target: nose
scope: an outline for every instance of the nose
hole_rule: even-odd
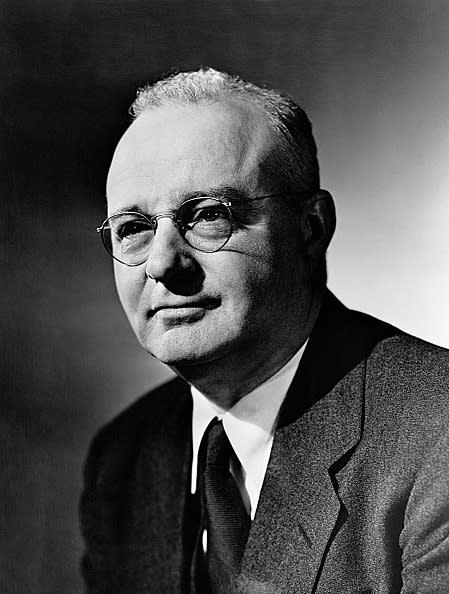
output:
[[[183,277],[194,271],[196,267],[195,259],[191,253],[191,249],[181,236],[174,223],[171,217],[162,217],[157,220],[157,225],[155,233],[149,248],[149,252],[145,266],[145,271],[147,275],[155,280],[164,284],[170,283],[174,278]]]

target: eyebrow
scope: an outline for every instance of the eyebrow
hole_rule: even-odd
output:
[[[120,208],[112,212],[109,216],[110,217],[125,213],[132,212],[137,212],[142,214],[146,214],[144,210],[139,206],[137,204],[124,208]]]
[[[227,185],[219,185],[221,186],[211,187],[204,190],[197,190],[180,194],[174,198],[174,211],[185,202],[190,199],[206,196],[228,200],[234,199],[247,200],[250,198],[246,191],[239,188]],[[137,203],[124,208],[120,208],[112,212],[109,216],[113,216],[127,212],[136,212],[148,216],[148,213],[143,210]]]

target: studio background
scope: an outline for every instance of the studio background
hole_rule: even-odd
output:
[[[367,311],[427,340],[449,347],[448,200],[449,6],[445,0],[360,1],[354,0],[275,1],[91,0],[3,0],[0,7],[2,79],[0,103],[1,151],[1,285],[2,387],[0,417],[0,593],[74,594],[82,591],[78,568],[82,545],[76,522],[82,463],[89,441],[96,429],[149,387],[163,381],[169,373],[141,351],[129,329],[115,293],[111,264],[94,230],[104,217],[104,182],[113,147],[128,124],[127,109],[139,86],[176,66],[185,70],[207,64],[289,92],[311,117],[319,150],[323,185],[336,199],[338,226],[328,257],[329,286],[347,305]]]

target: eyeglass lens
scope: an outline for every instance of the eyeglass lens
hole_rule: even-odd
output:
[[[133,266],[141,264],[147,260],[151,242],[155,234],[159,218],[170,217],[188,244],[199,251],[208,252],[215,252],[222,248],[228,241],[232,233],[232,215],[228,206],[219,200],[211,197],[201,197],[188,200],[181,205],[175,215],[158,215],[150,217],[137,213],[121,213],[112,216],[106,220],[102,228],[102,238],[107,251],[117,260],[125,264]]]

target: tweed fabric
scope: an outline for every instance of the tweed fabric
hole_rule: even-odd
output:
[[[405,334],[373,318],[346,309],[329,293],[281,411],[267,472],[233,592],[249,594],[307,593],[322,594],[427,594],[449,592],[449,359],[447,351]],[[188,593],[191,556],[187,527],[191,453],[191,400],[187,386],[177,379],[141,399],[100,432],[92,444],[85,469],[85,486],[81,503],[81,521],[87,546],[83,564],[87,593]]]

